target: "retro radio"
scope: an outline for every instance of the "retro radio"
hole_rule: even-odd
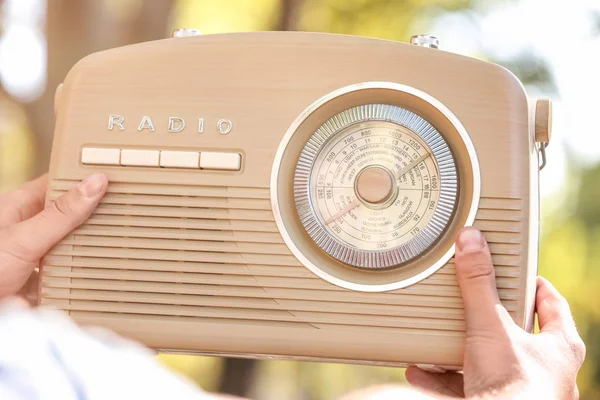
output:
[[[454,241],[459,228],[475,224],[490,242],[501,301],[520,327],[532,329],[538,242],[538,177],[550,131],[550,102],[529,100],[520,82],[507,70],[493,64],[439,50],[434,36],[415,36],[409,44],[366,38],[314,33],[245,33],[202,36],[188,30],[177,30],[173,38],[109,50],[86,57],[74,67],[56,93],[56,128],[50,172],[49,198],[54,199],[93,172],[103,171],[110,180],[108,192],[92,217],[51,251],[42,268],[40,304],[66,310],[79,324],[103,326],[158,350],[251,357],[461,368],[464,336],[464,316],[453,264]]]

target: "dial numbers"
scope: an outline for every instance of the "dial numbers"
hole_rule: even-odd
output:
[[[344,111],[325,122],[311,137],[302,152],[296,168],[294,186],[296,207],[304,228],[318,246],[333,257],[351,266],[377,269],[401,265],[426,251],[443,232],[453,214],[457,199],[457,182],[456,167],[449,148],[440,133],[424,119],[408,110],[395,106],[369,104]]]
[[[435,209],[439,195],[439,172],[434,160],[428,156],[429,148],[416,134],[393,123],[377,121],[357,124],[344,129],[325,145],[315,160],[311,181],[311,199],[319,219],[323,223],[330,234],[348,245],[364,250],[378,250],[392,248],[408,241],[423,229]],[[357,207],[328,223],[326,222],[357,199],[357,178],[359,173],[372,166],[388,171],[393,180],[391,203],[380,207],[365,201]],[[402,175],[397,175],[406,167],[420,159],[424,159]]]

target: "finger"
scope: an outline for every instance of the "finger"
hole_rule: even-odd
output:
[[[405,377],[410,384],[419,388],[445,396],[452,397],[464,398],[464,384],[463,375],[455,372],[436,373],[428,372],[416,367],[408,367],[405,373]]]
[[[503,319],[499,312],[502,308],[496,287],[495,274],[488,245],[480,231],[475,228],[469,227],[461,230],[457,238],[455,260],[456,275],[461,292],[465,311],[465,320],[467,331],[476,330],[496,330]]]
[[[21,298],[28,303],[29,306],[35,306],[37,305],[39,285],[39,269],[36,267],[29,277],[29,278],[17,294]]]
[[[556,330],[563,330],[565,326],[573,326],[575,325],[570,308],[566,300],[550,282],[541,276],[537,278],[536,307],[541,332],[546,332]]]
[[[11,226],[30,218],[42,211],[44,207],[44,201],[47,189],[47,175],[42,175],[36,179],[25,184],[19,188],[12,191],[2,196],[0,200],[0,228]]]
[[[43,211],[34,217],[10,228],[9,235],[10,241],[6,250],[12,255],[21,260],[32,263],[37,261],[70,232],[83,223],[92,213],[107,189],[107,178],[102,174],[96,174],[87,178],[78,185],[52,203]]]
[[[564,338],[571,349],[571,353],[582,363],[585,357],[585,346],[578,332],[568,302],[549,281],[542,277],[538,277],[537,281],[536,302],[536,308],[540,329],[540,333],[555,335],[562,339]]]

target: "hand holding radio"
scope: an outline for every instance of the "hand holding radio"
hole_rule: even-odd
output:
[[[406,378],[414,386],[425,391],[419,399],[432,399],[467,398],[485,400],[542,398],[547,399],[578,399],[576,381],[577,373],[585,358],[585,346],[578,334],[567,302],[548,281],[540,277],[537,281],[536,306],[541,333],[533,336],[516,325],[499,301],[492,262],[488,245],[478,229],[466,228],[459,234],[457,242],[456,269],[466,314],[466,336],[464,364],[464,373],[448,372],[442,374],[429,372],[413,367],[407,369]],[[386,395],[390,398],[402,398],[414,395],[401,385],[371,388],[354,393],[343,400],[368,400],[382,398]]]
[[[466,316],[466,333],[464,375],[452,372],[437,374],[414,368],[407,369],[407,380],[414,385],[441,395],[492,398],[502,398],[518,394],[517,398],[540,398],[569,399],[578,398],[576,382],[577,373],[585,358],[585,346],[577,331],[567,302],[548,281],[540,277],[537,281],[536,308],[540,327],[540,334],[534,335],[524,331],[516,325],[499,300],[495,282],[494,271],[488,245],[480,232],[472,228],[467,228],[460,233],[457,243],[456,264],[457,276],[463,298]],[[494,391],[499,395],[491,395]]]
[[[44,210],[44,203],[47,187],[47,177],[43,176],[11,192],[0,196],[0,277],[0,298],[20,294],[26,297],[37,296],[36,290],[33,286],[37,280],[34,273],[38,267],[41,258],[55,245],[74,229],[85,221],[95,209],[107,188],[107,178],[101,174],[94,174],[60,197]]]
[[[472,227],[462,230],[457,240],[456,271],[465,309],[466,331],[464,374],[451,372],[436,374],[413,368],[407,369],[407,379],[411,384],[441,396],[461,396],[485,398],[501,398],[517,393],[525,396],[551,398],[577,398],[576,376],[585,356],[585,347],[577,332],[567,302],[547,280],[538,278],[536,304],[541,330],[540,335],[531,335],[517,326],[499,300],[489,248],[481,233]],[[67,234],[85,221],[95,208],[106,191],[107,181],[105,175],[97,174],[89,177],[43,210],[43,198],[47,185],[45,176],[28,183],[18,190],[0,196],[0,273],[0,298],[29,291],[30,276],[45,253]],[[368,399],[370,394],[358,393],[358,399]]]

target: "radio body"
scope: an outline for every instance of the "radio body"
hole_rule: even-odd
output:
[[[518,79],[502,67],[425,46],[341,35],[268,32],[179,37],[103,51],[84,58],[72,70],[55,95],[57,120],[49,179],[48,199],[54,199],[91,173],[103,171],[110,180],[108,193],[90,219],[53,249],[42,264],[39,304],[64,310],[80,324],[102,326],[161,351],[268,358],[461,368],[464,334],[462,302],[453,266],[454,239],[461,226],[476,225],[490,242],[501,301],[519,326],[532,330],[538,243],[538,156],[548,129],[548,103],[530,101]]]

